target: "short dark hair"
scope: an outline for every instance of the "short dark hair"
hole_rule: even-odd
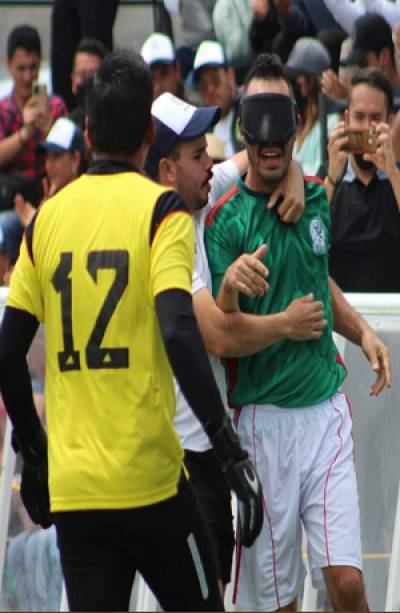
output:
[[[390,83],[380,70],[370,67],[359,69],[352,78],[349,93],[349,104],[353,88],[360,84],[364,84],[383,92],[385,96],[388,112],[391,113],[393,106],[393,90]]]
[[[139,54],[126,50],[119,50],[108,54],[99,68],[94,78],[93,85],[87,96],[87,107],[88,123],[92,136],[94,149],[98,152],[113,154],[131,155],[139,149],[151,119],[151,108],[153,96],[153,88],[150,70]]]
[[[74,59],[78,53],[84,53],[96,56],[103,60],[108,52],[107,48],[105,46],[100,40],[93,38],[86,37],[81,40],[78,45],[75,52]]]
[[[41,57],[41,41],[37,30],[31,26],[27,25],[22,25],[14,28],[9,34],[7,42],[7,58],[11,60],[15,52],[19,47],[28,53],[36,53]]]
[[[278,55],[265,52],[258,55],[254,60],[249,70],[246,75],[244,83],[246,89],[251,79],[284,79],[290,87],[290,84],[285,76],[284,71],[284,67],[282,62]]]
[[[180,152],[182,141],[177,141],[171,150],[166,154],[161,154],[160,152],[156,151],[154,147],[150,148],[145,164],[144,169],[147,175],[156,182],[160,182],[160,161],[164,158],[172,160],[176,162],[180,159],[181,151]]]

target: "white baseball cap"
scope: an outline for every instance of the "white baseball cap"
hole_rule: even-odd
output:
[[[170,64],[174,63],[176,60],[176,53],[172,41],[167,35],[160,33],[154,33],[148,37],[141,49],[140,53],[145,62],[150,66],[157,63]]]
[[[195,57],[193,66],[194,78],[197,79],[200,70],[205,67],[214,67],[218,68],[227,66],[227,64],[222,45],[218,42],[208,40],[201,43],[198,49]]]
[[[203,135],[217,123],[220,117],[220,108],[216,106],[204,107],[196,107],[178,98],[170,93],[164,93],[156,99],[153,103],[151,112],[155,123],[155,129],[156,133],[155,140],[151,147],[146,160],[146,171],[150,176],[154,176],[160,159],[168,155],[178,141],[195,139]]]
[[[79,150],[82,154],[84,150],[84,139],[81,129],[72,121],[64,116],[55,121],[45,140],[39,143],[37,147],[39,151],[49,151],[55,153],[73,152]]]

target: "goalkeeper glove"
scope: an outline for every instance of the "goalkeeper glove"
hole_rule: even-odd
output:
[[[239,543],[247,548],[252,545],[261,531],[263,523],[263,512],[262,489],[257,473],[246,451],[242,448],[237,434],[234,430],[229,417],[225,417],[220,427],[214,434],[209,436],[215,452],[220,462],[224,474],[231,489],[236,495],[238,501],[239,531]]]
[[[23,444],[14,431],[12,437],[14,450],[19,451],[22,457],[23,463],[20,492],[23,503],[32,521],[43,528],[47,528],[51,526],[53,522],[50,511],[50,507],[48,483],[47,440],[44,430],[40,428],[32,440],[30,444]]]

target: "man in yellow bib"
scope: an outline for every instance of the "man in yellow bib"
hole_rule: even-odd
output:
[[[150,181],[139,172],[154,134],[151,118],[152,87],[150,72],[138,55],[121,51],[108,55],[96,75],[88,101],[88,131],[94,152],[94,163],[88,172],[46,201],[27,229],[13,277],[0,335],[0,386],[23,461],[21,495],[33,520],[45,527],[55,522],[70,610],[127,611],[134,575],[137,569],[153,590],[164,610],[222,610],[214,561],[208,534],[183,469],[183,453],[173,426],[175,403],[170,364],[185,396],[205,428],[230,485],[239,499],[242,544],[251,546],[262,527],[262,505],[258,478],[226,416],[192,312],[191,289],[194,246],[192,219],[179,195]],[[46,326],[46,406],[48,441],[35,412],[25,356],[40,321]]]

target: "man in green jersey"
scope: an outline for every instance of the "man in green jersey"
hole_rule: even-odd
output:
[[[240,112],[241,127],[249,158],[248,176],[218,202],[207,220],[206,241],[215,297],[220,307],[227,311],[239,309],[256,314],[271,314],[284,310],[292,299],[311,293],[324,304],[324,315],[328,325],[318,340],[297,342],[285,339],[252,356],[226,361],[230,405],[238,408],[236,416],[241,440],[252,456],[263,483],[265,522],[260,538],[251,549],[238,555],[237,602],[241,610],[296,610],[296,598],[304,576],[301,552],[302,523],[307,533],[309,561],[315,587],[324,579],[335,610],[368,610],[363,584],[357,487],[353,461],[350,412],[344,395],[338,391],[347,373],[332,338],[333,329],[361,346],[377,376],[370,393],[376,395],[391,381],[388,351],[368,325],[345,301],[339,289],[328,279],[329,210],[324,187],[317,178],[305,178],[306,210],[296,227],[282,224],[275,212],[265,207],[265,199],[287,172],[291,160],[297,120],[297,112],[278,57],[263,53],[256,59],[250,74]],[[264,261],[270,271],[268,292],[253,298],[236,293],[240,286],[240,255],[253,252],[262,243],[269,245]]]

